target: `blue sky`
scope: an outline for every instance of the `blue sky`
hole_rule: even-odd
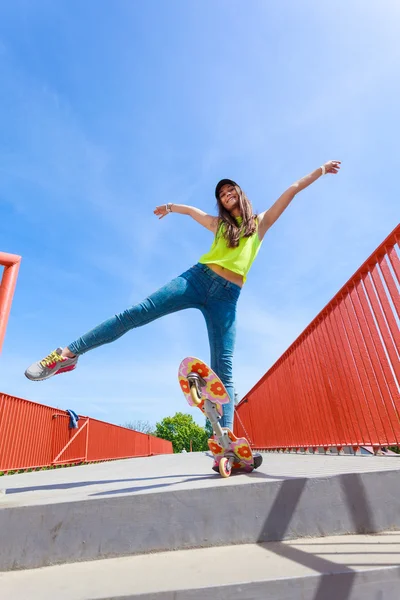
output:
[[[185,1],[71,0],[18,0],[0,4],[0,251],[23,255],[23,260],[0,363],[0,391],[117,423],[143,419],[154,422],[177,411],[189,411],[176,381],[179,362],[186,354],[209,360],[208,340],[201,314],[191,310],[166,317],[83,356],[75,372],[34,384],[24,378],[24,368],[59,345],[65,345],[103,320],[142,299],[193,264],[211,246],[212,234],[187,217],[172,214],[159,222],[152,212],[156,205],[171,202],[191,204],[215,213],[214,185],[222,176],[237,179],[258,211],[266,210],[291,183],[330,159],[342,160],[341,174],[322,178],[298,197],[268,233],[239,300],[235,376],[238,395],[242,397],[286,349],[399,221],[398,172],[400,45],[398,39],[400,6],[397,0],[367,3],[353,0],[334,5],[308,0],[282,2],[222,0]],[[192,415],[203,424],[199,410]]]

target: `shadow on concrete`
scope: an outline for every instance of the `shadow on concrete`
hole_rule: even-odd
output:
[[[196,481],[217,480],[221,479],[219,473],[213,473],[213,474],[197,476],[195,475],[182,480],[146,486],[140,486],[129,488],[122,488],[117,490],[103,491],[90,494],[90,497],[97,496],[103,496],[121,494],[131,493],[175,485]],[[265,474],[259,472],[255,473],[250,473],[239,471],[230,475],[231,480],[237,477],[242,476],[259,479],[276,480],[281,481],[285,479],[297,479],[296,477],[276,476]],[[160,477],[161,480],[164,477]],[[180,477],[185,477],[184,475]]]
[[[40,491],[63,490],[99,485],[134,482],[170,479],[174,479],[177,481],[156,486],[152,485],[148,486],[140,486],[132,488],[125,488],[113,491],[114,494],[127,493],[131,491],[143,490],[172,485],[194,481],[220,478],[219,474],[212,472],[211,473],[197,474],[162,475],[155,477],[131,478],[113,479],[95,480],[42,485],[10,488],[4,488],[5,495]],[[250,473],[239,471],[232,473],[231,478],[242,476],[258,479],[280,480],[291,479],[297,478],[283,475],[277,476],[255,471]],[[107,494],[109,492],[99,492],[95,495]]]
[[[369,503],[367,497],[365,487],[360,474],[344,474],[340,476],[341,484],[346,498],[346,502],[356,533],[372,533],[378,530],[374,517],[372,508]]]
[[[285,539],[289,525],[308,480],[304,478],[295,480],[287,480],[283,481],[272,507],[264,523],[257,542],[264,547],[263,542],[276,539],[278,542],[268,545],[268,549],[281,556],[289,559],[321,573],[320,583],[312,600],[349,600],[357,573],[352,568],[332,562],[328,559],[319,557],[279,542],[281,540]],[[372,509],[368,501],[364,485],[360,474],[345,474],[339,476],[342,489],[346,498],[346,504],[353,527],[352,533],[364,534],[377,532],[377,529]],[[334,585],[331,574],[339,572],[343,575]]]
[[[352,546],[357,545],[361,546],[365,544],[366,545],[370,546],[374,545],[378,545],[381,546],[383,542],[373,542],[369,541],[365,542],[360,542],[356,541],[358,542],[343,542],[342,541],[341,546],[350,545]],[[310,542],[310,543],[301,541],[301,545],[304,546],[313,546],[311,547],[322,546],[330,545],[333,543],[331,542]],[[399,547],[399,542],[386,542],[385,540],[385,546],[387,545],[391,545],[391,544]],[[386,534],[379,533],[380,537]]]
[[[294,513],[308,480],[304,478],[293,479],[283,480],[270,511],[264,523],[259,535],[257,542],[280,541],[286,537],[286,533]]]
[[[259,471],[247,472],[249,473],[239,471],[238,473],[234,473],[230,476],[233,477],[240,475],[248,477],[252,479],[264,479],[281,481],[299,479],[299,475],[292,476],[281,474],[283,475],[272,475]]]
[[[312,600],[349,600],[356,573],[353,569],[342,564],[335,563],[327,559],[307,553],[299,549],[286,544],[277,542],[272,544],[264,545],[260,545],[277,555],[302,565],[317,572],[321,573],[318,587]],[[341,579],[337,580],[332,580],[332,575],[342,573]],[[343,573],[347,576],[343,578]]]
[[[210,475],[195,474],[184,474],[180,475],[168,475],[156,477],[138,478],[134,478],[98,480],[78,482],[73,482],[24,487],[18,488],[5,488],[5,495],[28,492],[39,491],[71,489],[93,485],[100,485],[138,481],[146,481],[162,479],[186,477],[186,478],[194,476],[199,479],[203,478],[206,479],[210,478]],[[146,490],[146,487],[141,488]]]
[[[361,554],[363,555],[376,554],[376,552],[363,551],[351,552],[342,552],[341,550],[340,555],[350,556],[353,555],[359,556]],[[394,555],[399,556],[399,562],[400,560],[400,550],[391,552],[389,552],[385,550],[385,551],[380,553],[381,557],[384,553],[385,557],[387,555]],[[334,552],[323,552],[324,556],[332,555],[336,555],[338,553]],[[354,564],[360,564],[358,563],[351,563]],[[399,547],[399,544],[396,545]],[[341,546],[344,544],[340,544]],[[362,564],[364,563],[359,563]],[[380,562],[379,565],[381,564]]]
[[[140,486],[129,488],[125,488],[121,489],[98,492],[90,494],[90,497],[109,496],[123,494],[132,493],[140,491],[147,491],[151,489],[157,489],[174,485],[174,483],[167,482],[148,486]],[[176,482],[177,484],[188,483],[196,481],[203,481],[209,479],[213,479],[217,477],[216,473],[215,475],[211,475],[198,477],[190,477],[186,479]]]

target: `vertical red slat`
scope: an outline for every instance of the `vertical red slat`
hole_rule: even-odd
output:
[[[318,326],[316,324],[310,329],[308,339],[310,347],[311,361],[313,366],[314,378],[314,383],[319,405],[323,413],[324,419],[323,431],[325,432],[323,444],[322,445],[326,447],[335,445],[336,441],[335,436],[335,429],[329,402],[329,398],[326,390],[322,373],[322,369],[321,358],[318,352],[315,330]]]
[[[397,291],[396,283],[388,265],[387,259],[386,257],[382,257],[379,263],[383,276],[385,282],[389,292],[391,300],[392,301],[397,314],[397,317],[400,318],[400,298],[398,290]]]
[[[346,391],[348,401],[349,413],[349,418],[353,422],[354,432],[354,447],[358,447],[363,444],[371,442],[366,424],[365,415],[363,411],[363,399],[358,390],[358,377],[355,368],[352,350],[343,322],[338,304],[333,314],[332,327],[337,340],[338,350],[340,354],[342,362],[342,372],[341,374]],[[339,303],[343,303],[343,299]]]
[[[302,393],[301,404],[303,411],[308,417],[308,433],[309,437],[307,445],[308,447],[315,448],[319,445],[318,440],[319,431],[318,420],[318,405],[315,400],[311,383],[308,361],[307,360],[305,343],[303,338],[296,348],[297,358],[297,363],[299,367],[297,373],[298,380],[301,381]]]
[[[331,369],[331,392],[335,402],[337,415],[340,420],[340,427],[343,432],[344,446],[347,440],[357,438],[354,427],[354,423],[352,418],[346,386],[342,379],[343,375],[343,364],[337,346],[337,342],[331,325],[332,321],[332,315],[327,315],[322,324],[321,322],[321,330],[325,341],[327,352],[327,359]]]
[[[388,251],[388,256],[394,272],[396,276],[398,284],[399,282],[400,284],[400,261],[398,257],[394,246],[392,246]]]
[[[302,394],[299,398],[300,405],[299,410],[301,410],[303,416],[302,418],[306,420],[307,426],[307,437],[304,441],[307,447],[312,448],[318,446],[318,416],[315,407],[315,400],[310,379],[309,366],[307,362],[307,357],[306,352],[305,341],[304,339],[298,342],[296,349],[296,354],[294,358],[298,367],[296,375],[298,381],[301,381]]]
[[[389,365],[382,342],[377,329],[373,320],[373,314],[371,311],[368,303],[366,294],[361,284],[357,289],[359,299],[365,318],[367,322],[372,340],[383,372],[387,387],[389,388],[389,394],[394,403],[397,413],[400,414],[400,406],[396,405],[395,399],[399,400],[399,397],[395,380]]]
[[[307,425],[305,412],[302,409],[301,401],[299,401],[299,396],[297,392],[296,379],[296,374],[293,367],[295,361],[294,354],[294,346],[292,350],[282,362],[280,368],[276,372],[276,378],[279,378],[280,385],[278,390],[273,395],[270,402],[273,402],[272,398],[280,397],[282,393],[286,401],[282,404],[280,403],[275,406],[275,412],[278,416],[279,420],[279,427],[275,440],[275,445],[281,447],[285,445],[285,425],[287,421],[292,421],[294,417],[297,424],[297,435],[295,441],[295,445],[306,444],[307,432]],[[275,381],[271,381],[273,389]]]
[[[280,382],[279,393],[284,402],[275,403],[273,394],[270,399],[270,404],[274,407],[275,413],[280,422],[280,429],[284,432],[283,439],[287,438],[286,444],[282,444],[279,437],[275,436],[274,444],[280,446],[284,445],[287,447],[296,447],[300,443],[298,427],[303,425],[302,415],[299,413],[300,407],[296,400],[296,396],[292,393],[295,388],[292,380],[292,376],[290,368],[290,363],[292,359],[289,355],[282,364],[286,366],[280,369]]]
[[[362,386],[363,391],[373,418],[374,424],[377,434],[377,438],[373,440],[373,445],[384,445],[387,440],[376,403],[376,391],[374,386],[371,386],[371,367],[368,354],[365,347],[360,331],[359,326],[350,301],[349,300],[344,303],[345,312],[344,317],[347,322],[346,330],[347,330],[351,341],[358,373]]]
[[[400,366],[396,348],[383,314],[370,278],[367,274],[363,280],[364,286],[366,290],[368,299],[373,311],[374,316],[379,329],[380,334],[384,342],[386,351],[390,360],[394,372],[397,378],[398,382],[400,382]]]
[[[332,368],[329,361],[327,350],[322,328],[320,326],[315,329],[315,337],[318,355],[321,367],[321,374],[325,391],[328,401],[328,409],[332,418],[334,444],[338,446],[343,446],[345,443],[345,435],[343,428],[339,401],[332,388],[332,381],[333,379]]]
[[[350,396],[353,402],[353,413],[360,432],[354,440],[354,445],[362,444],[367,445],[372,445],[372,440],[371,435],[374,430],[374,426],[365,397],[360,387],[358,374],[350,339],[346,331],[346,326],[342,317],[340,304],[338,304],[333,314],[333,326],[336,330],[340,346],[340,351],[344,361],[344,372],[348,386]]]
[[[292,423],[294,418],[297,423],[297,437],[295,444],[299,443],[302,436],[304,437],[304,421],[303,414],[300,414],[301,406],[297,394],[293,393],[296,388],[296,377],[292,365],[294,359],[292,352],[282,363],[280,369],[276,371],[276,378],[270,382],[271,392],[270,405],[273,405],[276,424],[274,446],[283,447],[286,434],[286,422]],[[282,397],[285,401],[278,403],[274,402],[275,397]]]
[[[387,437],[388,443],[393,444],[394,440],[400,438],[400,423],[399,416],[391,399],[391,393],[386,381],[373,338],[369,329],[367,321],[364,315],[356,288],[351,292],[351,298],[365,346],[367,351],[371,366],[370,375],[371,388],[374,390],[378,411]]]
[[[329,356],[329,360],[333,367],[333,379],[332,384],[337,397],[337,401],[342,407],[342,426],[346,440],[360,440],[360,434],[357,419],[354,414],[351,393],[348,387],[348,382],[347,375],[344,368],[345,364],[345,356],[341,351],[341,343],[335,325],[334,312],[338,311],[338,307],[334,306],[326,318],[324,326]]]
[[[310,330],[305,340],[305,345],[307,350],[309,370],[310,369],[309,375],[311,383],[312,391],[314,398],[314,408],[318,411],[319,417],[319,421],[318,425],[319,429],[319,434],[318,445],[327,448],[333,445],[334,436],[332,434],[332,424],[329,417],[328,401],[320,375],[315,355],[315,351],[313,343],[314,331]]]
[[[398,350],[400,347],[400,337],[399,328],[397,324],[382,283],[376,266],[371,269],[371,274],[377,293],[380,302],[390,331],[394,341],[395,346]]]

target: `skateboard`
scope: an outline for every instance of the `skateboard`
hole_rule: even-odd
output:
[[[231,401],[223,384],[211,368],[202,361],[194,357],[186,357],[180,364],[178,374],[179,384],[189,405],[198,407],[210,421],[212,425],[214,436],[208,440],[208,446],[214,457],[213,469],[225,478],[230,476],[232,470],[243,470],[249,472],[260,466],[262,459],[261,454],[253,454],[248,442],[245,438],[237,438],[229,428],[222,428],[219,423],[223,413],[223,406]]]

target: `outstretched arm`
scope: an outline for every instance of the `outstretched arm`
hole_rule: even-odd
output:
[[[290,186],[269,209],[259,215],[259,223],[258,234],[261,241],[266,232],[275,222],[281,215],[296,195],[301,191],[310,185],[318,179],[325,173],[337,174],[340,168],[341,161],[329,161],[308,175],[299,180]]]
[[[176,204],[169,204],[165,205],[157,206],[153,213],[161,219],[171,212],[190,216],[196,221],[214,233],[216,233],[218,225],[218,217],[214,217],[195,207],[186,205]]]

